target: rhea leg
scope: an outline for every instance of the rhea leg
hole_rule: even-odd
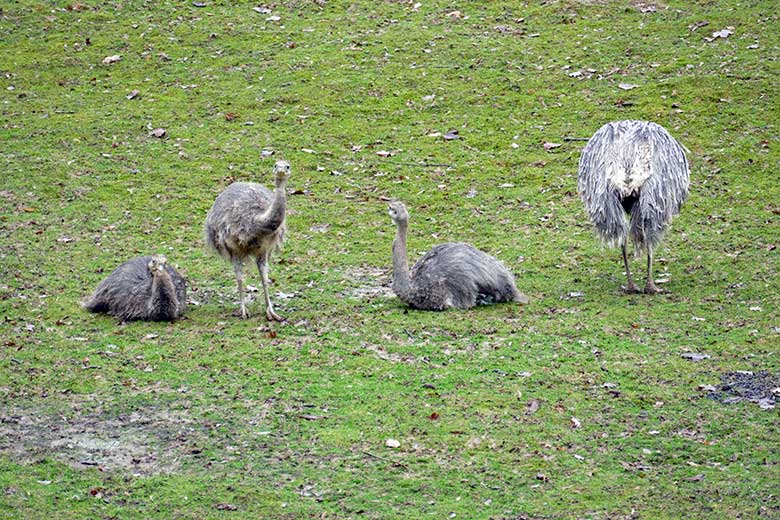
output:
[[[621,246],[622,252],[622,256],[625,268],[627,279],[627,285],[622,289],[627,293],[636,293],[641,292],[635,284],[631,273],[630,271],[627,253],[627,247],[624,242]]]
[[[655,284],[653,280],[652,271],[653,253],[652,249],[648,247],[647,252],[647,278],[645,287],[644,292],[647,294],[656,294],[660,292],[660,290]]]
[[[243,262],[240,260],[234,260],[233,263],[238,289],[239,294],[240,302],[241,317],[245,319],[248,318],[248,313],[246,308],[245,299],[244,277],[243,270]]]
[[[283,318],[274,312],[269,293],[268,264],[270,256],[270,252],[257,257],[257,266],[261,276],[264,294],[266,309],[266,316],[269,321],[283,321]]]

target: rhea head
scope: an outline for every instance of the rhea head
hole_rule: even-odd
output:
[[[159,254],[152,256],[148,264],[148,268],[150,272],[153,276],[161,274],[165,271],[165,267],[167,262],[167,258],[163,255]]]
[[[286,161],[280,160],[275,163],[273,170],[276,182],[285,181],[289,178],[290,172],[290,164]]]
[[[388,211],[391,218],[394,224],[398,224],[401,223],[405,224],[408,222],[409,216],[408,212],[403,202],[399,201],[391,201],[388,206]]]

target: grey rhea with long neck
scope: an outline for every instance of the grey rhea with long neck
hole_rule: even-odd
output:
[[[408,266],[407,252],[408,212],[402,202],[396,201],[389,204],[389,213],[396,226],[396,235],[392,246],[393,260],[393,290],[399,298],[413,308],[427,310],[443,310],[451,308],[467,309],[478,305],[502,302],[514,302],[527,303],[528,299],[517,290],[512,274],[495,258],[465,243],[446,243],[435,246],[418,261],[410,270]]]
[[[281,248],[286,230],[286,190],[287,180],[290,174],[290,164],[280,159],[274,166],[274,187],[272,191],[257,183],[245,182],[235,182],[223,190],[216,199],[206,218],[204,234],[206,244],[231,263],[234,270],[239,297],[241,318],[247,318],[249,314],[246,302],[244,264],[250,258],[254,260],[262,280],[266,316],[269,320],[284,321],[274,310],[270,298],[269,264],[272,252]]]

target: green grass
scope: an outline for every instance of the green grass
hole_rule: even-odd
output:
[[[422,1],[418,10],[405,1],[274,2],[275,22],[251,9],[258,4],[169,2],[76,3],[21,0],[0,7],[0,100],[2,111],[0,234],[0,516],[10,518],[759,518],[780,518],[778,412],[749,403],[726,405],[704,397],[699,385],[718,384],[720,375],[734,370],[779,371],[780,131],[780,36],[775,1],[613,2],[602,1],[490,2]],[[667,293],[653,297],[623,295],[620,255],[597,244],[576,193],[576,168],[582,144],[563,137],[588,137],[607,120],[653,119],[691,149],[692,193],[658,253],[658,273],[668,273]],[[235,179],[271,183],[271,163],[281,156],[292,163],[288,242],[271,267],[274,292],[287,324],[267,324],[256,292],[252,320],[238,320],[233,269],[204,251],[201,236],[206,212],[220,190]],[[532,303],[444,313],[408,312],[395,297],[359,293],[388,281],[393,227],[385,211],[387,198],[402,198],[411,209],[410,251],[413,255],[443,241],[468,241],[502,259]],[[152,251],[165,253],[188,279],[191,299],[186,319],[172,324],[126,323],[85,313],[78,304],[119,262]],[[78,447],[91,446],[96,467],[79,464]],[[688,350],[712,356],[698,363],[680,358]],[[705,39],[728,25],[735,32],[726,39]],[[427,136],[457,128],[459,141]],[[167,129],[165,140],[148,136],[158,126]],[[117,53],[122,61],[104,66],[102,59]],[[632,263],[641,280],[643,261]],[[548,152],[545,141],[563,145]]]

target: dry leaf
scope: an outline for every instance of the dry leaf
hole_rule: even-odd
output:
[[[400,443],[399,441],[395,439],[390,438],[385,441],[385,445],[390,448],[396,448],[400,447]]]
[[[158,128],[153,130],[149,133],[150,136],[158,138],[162,138],[166,136],[167,134],[166,130],[162,128]]]
[[[384,158],[391,156],[392,154],[391,152],[384,150],[379,150],[381,151],[377,151],[376,154],[377,155]]]
[[[734,27],[732,26],[728,26],[728,27],[712,33],[712,37],[713,39],[720,38],[726,38],[731,35],[733,34]]]
[[[543,145],[544,149],[548,151],[557,148],[561,146],[562,145],[558,143],[546,142]]]
[[[140,91],[138,90],[133,90],[125,97],[129,100],[131,100],[136,98],[140,95]]]
[[[575,417],[572,417],[571,420],[571,426],[574,430],[575,429],[581,428],[581,421]]]
[[[708,354],[697,353],[687,352],[689,353],[685,353],[681,354],[681,357],[692,361],[701,361],[712,357]]]
[[[112,55],[104,58],[102,61],[103,64],[112,64],[118,62],[122,59],[120,55]]]
[[[638,87],[639,86],[635,84],[625,83],[621,83],[617,86],[621,89],[624,90],[631,90]]]

